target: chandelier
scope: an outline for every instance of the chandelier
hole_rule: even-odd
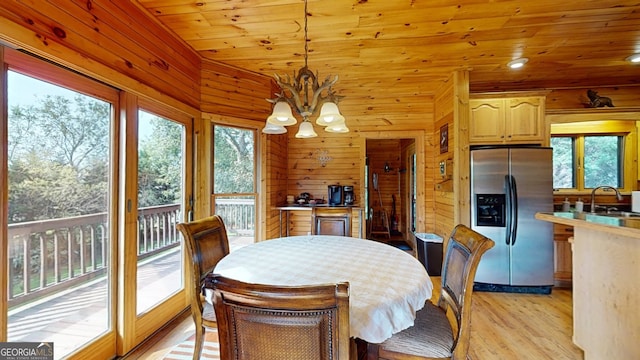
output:
[[[308,67],[307,0],[304,1],[304,35],[305,41],[304,66],[296,73],[294,70],[293,79],[286,74],[283,78],[275,73],[274,77],[281,90],[274,99],[265,99],[274,105],[272,114],[267,119],[266,125],[262,132],[269,134],[278,134],[287,133],[286,126],[296,125],[297,121],[292,112],[293,107],[302,118],[296,138],[310,138],[318,136],[309,119],[320,106],[320,114],[316,121],[317,125],[324,126],[327,132],[349,133],[345,123],[345,118],[340,114],[337,104],[342,97],[335,94],[331,87],[339,80],[337,74],[333,79],[328,75],[320,85],[317,74],[314,74]],[[321,94],[326,90],[326,95]]]

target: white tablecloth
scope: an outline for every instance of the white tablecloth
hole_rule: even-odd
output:
[[[316,236],[299,236],[279,238],[250,245],[239,249],[226,256],[219,262],[213,272],[245,282],[278,285],[305,285],[348,281],[350,285],[350,336],[374,343],[381,343],[393,334],[413,325],[415,314],[431,296],[433,285],[423,265],[412,256],[387,244],[356,238],[318,235]]]

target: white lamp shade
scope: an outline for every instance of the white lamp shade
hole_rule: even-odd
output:
[[[304,121],[300,124],[298,133],[294,136],[297,138],[308,138],[317,137],[317,133],[314,131],[312,123],[308,121]]]
[[[267,122],[275,125],[286,126],[293,125],[297,122],[292,113],[291,108],[287,102],[283,101],[278,101],[274,106],[272,114],[267,118]]]
[[[345,121],[345,119],[340,113],[338,108],[336,104],[332,102],[326,102],[322,105],[320,114],[317,120],[316,119],[316,124],[323,126],[328,126],[332,124]]]
[[[634,54],[626,58],[626,60],[632,63],[637,64],[635,63],[640,63],[640,53],[636,54]]]
[[[348,127],[346,127],[346,124],[344,120],[343,121],[334,123],[329,125],[325,128],[325,131],[335,133],[347,133],[350,131]]]
[[[265,127],[263,128],[262,132],[266,134],[283,134],[287,132],[286,128],[283,126],[279,125],[275,125],[271,123],[267,122]]]

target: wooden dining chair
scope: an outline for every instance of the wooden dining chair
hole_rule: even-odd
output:
[[[195,327],[195,341],[193,359],[199,359],[201,354],[204,343],[205,328],[216,328],[217,324],[213,306],[205,300],[203,286],[208,274],[210,275],[217,263],[230,252],[226,229],[222,218],[217,215],[186,223],[181,223],[176,226],[183,236],[190,259],[190,269],[191,283],[190,288],[191,312]]]
[[[311,233],[313,235],[324,235],[351,236],[351,208],[318,208],[314,207],[312,210]]]
[[[345,282],[333,284],[302,286],[281,286],[250,284],[220,276],[215,274],[208,284],[213,290],[213,302],[218,321],[218,334],[221,360],[232,360],[265,359],[274,360],[305,359],[330,360],[348,360],[350,352],[349,315],[349,284]]]
[[[380,344],[369,344],[367,351],[367,360],[380,359],[390,360],[403,359],[466,359],[468,354],[471,319],[471,300],[475,275],[480,259],[485,252],[494,246],[494,241],[463,225],[457,225],[454,229],[447,244],[447,248],[442,270],[440,297],[436,306],[428,300],[424,308],[417,312],[415,321],[413,326],[398,333]],[[448,310],[452,313],[447,316]]]

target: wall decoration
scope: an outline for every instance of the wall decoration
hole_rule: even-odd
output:
[[[316,158],[322,167],[326,166],[328,162],[332,160],[332,157],[329,156],[329,153],[327,149],[318,149],[316,151],[315,150]]]
[[[444,124],[440,129],[440,154],[448,152],[448,124]]]
[[[589,99],[589,106],[593,108],[602,107],[614,107],[611,98],[598,95],[599,94],[595,91],[590,89],[587,90],[587,95]]]

